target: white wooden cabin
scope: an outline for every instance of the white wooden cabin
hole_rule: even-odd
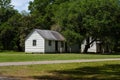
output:
[[[54,52],[52,53],[59,52],[65,52],[65,38],[59,33],[55,31],[47,30],[34,29],[26,38],[25,41],[25,52],[28,53],[49,53]]]
[[[88,48],[88,52],[92,52],[97,53],[102,52],[101,42],[98,40],[95,41],[91,44],[89,50]],[[86,42],[86,38],[81,45],[81,52],[84,52],[85,47],[87,40]],[[89,41],[91,42],[92,41],[92,37],[89,37]]]

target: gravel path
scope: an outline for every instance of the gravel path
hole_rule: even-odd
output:
[[[15,66],[24,65],[28,65],[41,64],[53,64],[66,63],[74,63],[79,62],[77,63],[84,62],[94,62],[105,61],[109,61],[120,60],[120,58],[113,58],[115,59],[112,58],[110,59],[87,59],[73,60],[60,60],[46,61],[35,61],[21,62],[4,62],[0,63],[0,66]]]

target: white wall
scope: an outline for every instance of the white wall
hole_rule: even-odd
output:
[[[30,53],[32,52],[35,53],[33,52],[38,53],[44,53],[45,52],[44,47],[45,49],[44,43],[45,45],[44,38],[39,35],[36,31],[34,31],[25,42],[25,52]],[[37,41],[36,46],[33,46],[33,40],[36,40]]]

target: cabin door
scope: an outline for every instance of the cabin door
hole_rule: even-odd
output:
[[[55,52],[58,52],[58,41],[55,41]]]

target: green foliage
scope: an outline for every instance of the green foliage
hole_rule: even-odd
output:
[[[12,6],[11,4],[10,6],[11,0],[0,0],[0,8],[8,8]]]
[[[15,45],[14,37],[15,37],[14,29],[12,25],[9,24],[13,24],[9,21],[11,21],[10,18],[16,14],[17,14],[17,11],[13,9],[12,5],[10,5],[11,0],[0,0],[0,45],[1,43],[0,48],[2,50],[9,50],[14,49]]]
[[[54,21],[55,19],[56,23],[60,24],[61,27],[63,31],[66,31],[67,29],[71,30],[71,34],[72,32],[76,32],[78,35],[82,35],[85,38],[90,37],[90,36],[94,38],[98,38],[99,39],[103,42],[104,46],[109,46],[110,49],[113,49],[114,45],[117,42],[113,40],[117,39],[115,38],[116,32],[114,34],[113,32],[113,28],[117,30],[117,29],[119,30],[117,26],[120,26],[119,21],[117,20],[120,14],[119,14],[120,9],[119,2],[120,4],[119,0],[108,0],[110,1],[104,0],[76,0],[72,1],[72,0],[71,1],[63,3],[57,8],[60,9],[55,12],[55,16]],[[117,31],[117,35],[118,33],[119,35],[119,31]],[[67,39],[69,40],[68,36]],[[69,35],[69,32],[68,33]]]
[[[51,6],[49,5],[51,4],[51,0],[34,0],[34,2],[30,2],[30,4],[29,9],[32,16],[34,16],[35,22],[35,26],[37,26],[42,29],[50,29],[50,26],[52,22],[51,19],[52,15],[51,17],[52,13],[50,10],[50,9]],[[50,6],[50,7],[47,7],[49,6]]]
[[[62,32],[65,37],[67,40],[66,41],[69,46],[71,46],[75,44],[78,44],[78,42],[81,43],[83,39],[82,40],[82,36],[74,31],[68,30],[66,30]]]

